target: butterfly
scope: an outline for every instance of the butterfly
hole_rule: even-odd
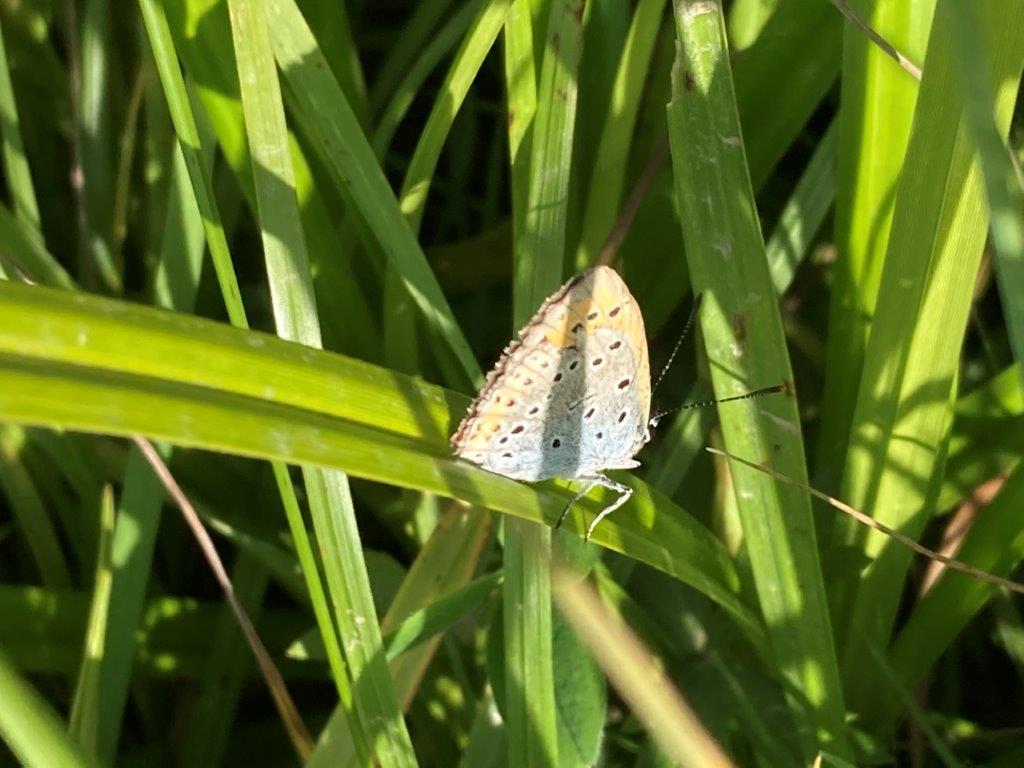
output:
[[[505,477],[532,482],[558,477],[581,481],[582,486],[565,511],[599,484],[620,495],[590,523],[584,538],[588,540],[599,522],[629,500],[634,490],[605,476],[605,470],[638,468],[634,456],[650,438],[651,381],[646,333],[640,308],[621,277],[610,267],[598,266],[578,274],[550,296],[502,354],[451,440],[455,455]]]

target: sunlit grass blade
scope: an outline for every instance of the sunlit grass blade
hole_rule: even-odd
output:
[[[164,10],[157,0],[139,0],[143,20],[180,146],[189,174],[196,203],[203,221],[206,238],[228,314],[233,324],[243,328],[248,325],[218,208],[211,177],[205,166],[199,132],[179,65],[174,43]]]
[[[962,120],[955,61],[948,56],[957,16],[944,4],[938,5],[904,168],[896,193],[895,212],[854,417],[841,496],[853,506],[911,537],[918,536],[931,515],[939,488],[948,444],[952,397],[974,284],[986,236],[987,219],[981,175],[970,134]],[[844,677],[851,707],[869,711],[882,690],[862,663],[869,646],[884,650],[895,619],[910,557],[908,552],[878,533],[852,529],[846,524],[836,525],[843,541],[858,543],[871,562],[858,577],[848,573],[842,578],[858,581],[852,607],[844,601],[835,606],[844,637],[843,652]],[[1001,85],[995,113],[1001,130],[1006,130],[1016,95],[1024,37],[1007,33],[1024,25],[1024,8],[1017,2],[999,2],[984,6],[983,34],[990,52],[988,78]]]
[[[528,146],[528,172],[518,168],[519,192],[513,191],[514,240],[513,245],[513,325],[521,328],[561,282],[566,258],[566,235],[578,88],[578,68],[581,54],[586,7],[555,0],[534,34],[534,40],[542,40],[541,63],[531,137]],[[505,531],[503,614],[505,677],[505,709],[510,766],[556,765],[559,753],[554,692],[550,582],[551,530],[509,519]],[[513,175],[520,158],[513,156]],[[529,55],[525,45],[517,56]]]
[[[844,25],[841,101],[837,120],[838,144],[836,218],[835,225],[836,253],[827,342],[821,430],[817,447],[816,481],[827,490],[835,490],[840,480],[866,346],[886,253],[896,188],[909,138],[919,83],[851,24]],[[918,0],[899,4],[874,4],[864,20],[916,61],[922,62],[935,0]]]
[[[953,37],[954,51],[960,64],[955,70],[960,76],[960,86],[964,95],[965,119],[976,144],[990,210],[990,226],[996,271],[1008,333],[1021,378],[1024,383],[1024,188],[1024,177],[1014,163],[1013,151],[1004,141],[994,111],[998,98],[996,89],[1011,87],[999,82],[994,89],[985,72],[985,52],[987,48],[976,9],[969,5],[953,4],[956,20]],[[1019,28],[1007,28],[1004,33],[1011,37],[1018,37],[1024,34]],[[1011,80],[1020,78],[1020,61],[1016,73],[1011,73]],[[999,47],[1011,43],[1000,41]]]
[[[322,344],[303,230],[295,196],[294,172],[288,149],[287,129],[266,16],[261,5],[250,0],[230,0],[229,7],[248,140],[250,145],[258,213],[277,335],[316,349]],[[348,713],[354,740],[363,762],[370,762],[372,753],[386,767],[417,764],[387,668],[346,474],[308,467],[303,472],[311,515],[337,624],[352,677],[355,711]]]
[[[602,606],[596,594],[572,575],[560,573],[555,580],[555,597],[560,611],[572,625],[577,635],[597,660],[603,670],[638,717],[674,764],[682,766],[725,768],[734,765],[706,730],[658,666],[648,651],[619,617]]]
[[[162,8],[149,0],[140,0],[147,31],[189,172],[197,204],[206,228],[207,239],[229,315],[235,325],[248,326],[227,244],[217,208],[210,176],[203,162],[200,137],[178,64],[172,36]],[[306,581],[315,614],[322,631],[336,687],[348,712],[352,712],[350,686],[341,652],[295,493],[286,466],[274,464],[274,474]],[[354,732],[357,745],[363,746],[366,741],[357,727]]]
[[[778,5],[755,42],[737,58],[734,71],[736,98],[744,130],[745,151],[749,161],[751,182],[755,190],[760,189],[771,172],[831,87],[839,71],[842,46],[842,19],[828,3],[817,0],[787,0]]]
[[[452,506],[446,514],[441,516],[434,531],[417,556],[390,605],[381,623],[385,644],[388,648],[388,663],[402,709],[407,711],[418,693],[428,666],[433,659],[440,642],[440,637],[427,638],[417,634],[418,645],[407,647],[404,652],[390,652],[397,631],[410,640],[410,630],[417,625],[421,609],[432,615],[434,606],[447,599],[444,595],[454,597],[470,580],[479,562],[491,533],[488,514],[479,509]],[[317,768],[352,764],[354,751],[349,733],[337,711],[325,727],[317,747],[307,764],[307,768]],[[408,621],[410,626],[402,631]]]
[[[97,552],[96,574],[84,645],[84,652],[69,718],[69,734],[86,754],[97,756],[100,710],[101,665],[109,616],[112,573],[111,547],[115,521],[115,507],[112,487],[108,485],[104,488],[100,508],[100,540]]]
[[[84,768],[94,765],[64,732],[63,726],[49,705],[34,688],[18,676],[4,656],[0,653],[0,734],[18,760],[30,768]]]
[[[716,396],[725,397],[770,384],[792,381],[792,374],[748,175],[719,7],[716,3],[683,2],[674,9],[679,39],[668,118],[677,193],[687,257],[695,289],[704,292],[703,330]],[[807,726],[799,735],[806,758],[826,746],[839,754],[847,754],[842,696],[809,500],[803,494],[755,472],[734,470],[732,477],[747,550],[778,668],[790,689],[788,699],[796,721]],[[802,480],[807,476],[795,398],[780,394],[720,409],[724,439],[731,453],[771,461],[780,471]]]
[[[297,116],[321,153],[336,184],[348,193],[368,227],[374,232],[382,251],[395,265],[406,287],[433,333],[431,337],[443,341],[457,360],[467,385],[476,386],[483,376],[465,337],[455,321],[447,301],[375,158],[374,154],[340,88],[326,67],[316,65],[322,58],[311,32],[291,0],[270,0],[266,8],[275,56],[297,106]]]

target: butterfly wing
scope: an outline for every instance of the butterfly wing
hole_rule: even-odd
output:
[[[558,476],[574,478],[589,475],[604,469],[636,467],[633,457],[643,444],[650,412],[650,375],[646,336],[638,305],[617,273],[608,267],[597,267],[577,275],[549,298],[503,354],[452,439],[455,454],[498,474],[531,482]]]

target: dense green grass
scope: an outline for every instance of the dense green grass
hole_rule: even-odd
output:
[[[713,444],[837,495],[886,525],[993,574],[1017,579],[1024,550],[1024,268],[1023,124],[1018,92],[1024,58],[1024,5],[1018,0],[860,0],[850,6],[922,72],[918,81],[825,0],[636,0],[424,0],[414,4],[292,0],[28,0],[0,5],[0,742],[0,765],[620,766],[1019,765],[1024,698],[1024,619],[1015,594],[928,563],[777,479],[701,450]],[[656,370],[673,346],[695,291],[705,295],[699,326],[657,394],[656,410],[791,381],[787,394],[672,414],[662,421],[635,474],[614,474],[636,492],[584,545],[579,535],[610,495],[593,492],[556,532],[550,528],[576,487],[562,480],[527,486],[452,459],[447,441],[502,346],[564,278],[600,259],[618,268],[643,308]],[[261,673],[223,591],[134,436],[149,438],[205,525],[288,691]],[[291,701],[302,722],[285,722]]]

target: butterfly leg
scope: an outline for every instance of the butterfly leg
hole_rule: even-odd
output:
[[[584,540],[589,541],[593,532],[600,521],[624,504],[633,495],[633,489],[629,487],[614,481],[609,478],[602,475],[597,475],[592,478],[595,484],[599,484],[608,489],[619,493],[620,497],[603,509],[590,524],[586,531]],[[592,484],[588,490],[594,486]]]
[[[579,500],[587,495],[596,485],[600,483],[600,480],[594,477],[586,477],[581,479],[583,483],[581,490],[573,497],[563,510],[555,526],[556,530],[561,527],[568,513],[571,509]]]

